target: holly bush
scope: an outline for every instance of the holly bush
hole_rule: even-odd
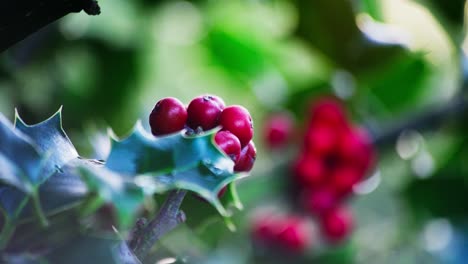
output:
[[[0,42],[0,258],[2,263],[388,263],[465,263],[467,248],[467,134],[466,2],[461,0],[386,0],[160,1],[152,0],[126,1],[43,1],[39,4],[17,1],[1,6],[0,29],[5,30]]]

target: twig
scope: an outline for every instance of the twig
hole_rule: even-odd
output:
[[[468,107],[468,100],[463,96],[457,96],[449,102],[439,107],[434,107],[424,112],[394,124],[379,131],[368,129],[373,136],[373,143],[378,146],[385,146],[389,144],[393,144],[401,133],[406,130],[425,130],[438,128],[448,119],[457,117],[463,115]]]
[[[147,224],[145,228],[134,237],[132,239],[129,244],[135,255],[141,260],[143,260],[155,243],[165,234],[173,229],[179,224],[185,221],[185,216],[179,208],[186,194],[186,190],[175,190],[170,192],[167,198],[155,218]]]

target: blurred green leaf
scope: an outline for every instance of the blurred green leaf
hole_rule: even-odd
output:
[[[384,42],[377,42],[367,36],[360,31],[357,25],[351,1],[343,0],[318,0],[314,1],[298,0],[299,21],[298,34],[320,50],[340,67],[345,69],[354,73],[375,68],[391,59],[406,49],[398,43]]]
[[[88,167],[80,167],[79,171],[88,187],[90,192],[94,192],[97,196],[97,199],[101,201],[113,204],[117,212],[117,218],[121,227],[126,228],[131,227],[134,223],[137,209],[140,207],[144,199],[143,190],[132,182],[126,181],[126,178],[103,167]],[[91,203],[95,206],[95,201]]]
[[[47,254],[45,257],[51,263],[101,263],[105,264],[130,263],[139,263],[137,262],[128,262],[127,256],[123,257],[120,247],[122,246],[123,241],[116,236],[110,237],[100,237],[88,235],[79,235],[74,238],[62,244],[57,248]]]
[[[451,26],[456,26],[460,28],[460,30],[463,26],[465,11],[465,6],[466,0],[453,0],[449,1],[439,0],[418,0],[423,4],[429,7],[435,14],[443,17],[443,19],[448,21],[453,25]]]
[[[464,198],[468,192],[468,168],[466,161],[468,158],[467,138],[463,136],[463,140],[457,140],[453,142],[446,140],[446,144],[452,143],[452,148],[448,149],[443,156],[441,155],[435,157],[439,164],[437,171],[430,178],[424,179],[414,179],[409,182],[402,192],[404,198],[410,206],[416,222],[426,220],[435,217],[444,217],[459,223],[463,223],[467,217],[468,205],[464,202]]]
[[[415,221],[417,222],[427,220],[436,217],[444,217],[459,222],[463,222],[466,217],[466,213],[468,210],[468,206],[465,201],[466,193],[468,193],[468,185],[466,180],[455,175],[446,174],[441,177],[434,177],[422,180],[415,180],[410,183],[403,192],[403,195],[408,203],[411,207]]]
[[[415,103],[424,95],[432,69],[428,62],[424,59],[423,54],[413,53],[406,52],[395,58],[390,62],[379,69],[367,73],[361,76],[359,82],[362,88],[366,88],[363,92],[369,98],[369,93],[372,100],[376,99],[383,108],[381,114],[389,114],[402,113],[409,109],[414,108]],[[378,114],[377,110],[375,113]]]

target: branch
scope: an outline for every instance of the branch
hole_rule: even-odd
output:
[[[83,10],[90,15],[98,15],[100,12],[100,8],[96,0],[16,0],[12,1],[1,1],[0,6],[0,53],[43,27],[68,14],[74,12],[79,12]]]
[[[179,224],[185,221],[185,216],[179,208],[186,194],[186,190],[175,190],[170,192],[160,210],[154,219],[150,222],[139,232],[133,237],[129,244],[135,255],[141,260],[143,260],[155,243],[165,234],[173,229]]]
[[[425,112],[415,115],[414,116],[396,123],[379,131],[375,131],[369,130],[373,136],[373,143],[379,146],[383,146],[394,143],[401,133],[406,130],[428,130],[440,127],[447,119],[456,118],[463,115],[468,106],[468,100],[461,96],[455,98],[442,106],[434,107]]]

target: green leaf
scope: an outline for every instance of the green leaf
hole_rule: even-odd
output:
[[[115,207],[117,211],[118,221],[122,227],[129,227],[134,223],[134,219],[137,210],[142,203],[144,198],[143,190],[129,179],[104,167],[97,167],[83,166],[79,168],[80,172],[90,191],[95,192],[101,201],[112,203]]]
[[[38,152],[31,142],[29,138],[19,131],[16,131],[10,122],[1,114],[0,115],[0,180],[4,184],[0,184],[0,211],[8,218],[12,218],[18,216],[20,212],[25,205],[27,200],[25,193],[29,193],[33,192],[34,186],[38,185],[43,179],[42,175],[40,174],[41,158]]]
[[[42,174],[46,177],[54,173],[57,169],[62,167],[68,162],[78,157],[77,151],[64,131],[62,127],[61,113],[62,107],[55,114],[48,119],[40,123],[33,125],[28,125],[22,120],[17,111],[15,118],[15,128],[22,132],[31,138],[38,148],[38,149],[42,155],[47,157],[46,163],[43,166],[43,170]]]
[[[229,183],[227,187],[226,192],[221,199],[221,201],[226,208],[232,207],[242,211],[243,207],[242,203],[240,200],[235,183],[231,182],[232,183]]]
[[[430,65],[425,59],[421,53],[414,53],[406,52],[397,57],[390,63],[374,71],[370,71],[366,74],[361,76],[359,81],[363,88],[362,92],[371,94],[370,98],[375,98],[383,108],[382,114],[391,114],[402,113],[411,109],[414,109],[415,105],[419,103],[427,91],[430,75],[433,71]]]
[[[406,49],[398,43],[382,42],[375,41],[369,36],[360,31],[357,25],[352,1],[342,0],[317,0],[313,1],[297,0],[299,16],[298,34],[315,47],[320,50],[340,67],[355,73],[375,68],[386,63],[394,57]]]
[[[30,126],[25,124],[16,112],[15,129],[1,116],[2,128],[0,134],[0,164],[2,168],[0,172],[0,178],[13,188],[6,185],[0,187],[0,202],[2,211],[12,218],[19,217],[23,219],[31,217],[35,206],[41,205],[40,213],[49,214],[69,207],[84,197],[87,191],[85,186],[74,169],[77,165],[85,162],[78,159],[78,153],[63,130],[61,124],[61,108],[57,113],[43,122]],[[33,201],[37,200],[37,203],[27,203],[28,196],[32,196]]]
[[[44,257],[52,263],[68,263],[72,264],[75,263],[79,264],[84,263],[100,263],[104,264],[127,263],[140,263],[134,260],[130,262],[124,262],[129,259],[127,255],[123,258],[121,251],[122,241],[117,237],[107,238],[109,237],[100,237],[88,235],[81,235],[64,243],[49,253]]]
[[[16,187],[24,192],[31,192],[32,186],[36,185],[43,180],[43,176],[39,173],[41,165],[41,158],[37,150],[29,138],[21,132],[15,130],[9,121],[0,113],[0,162],[3,166],[0,172],[0,181]],[[5,170],[2,169],[5,165]]]
[[[77,169],[80,167],[92,167],[99,166],[99,162],[93,160],[79,159],[74,159],[58,170],[43,183],[39,187],[39,196],[42,209],[46,215],[52,214],[61,211],[65,210],[80,204],[89,193],[88,187],[83,181]]]
[[[222,153],[214,143],[213,139],[216,129],[197,136],[185,136],[182,132],[162,137],[155,137],[144,130],[139,122],[130,136],[122,141],[113,141],[111,151],[106,164],[109,169],[131,177],[135,177],[137,183],[151,193],[158,193],[173,189],[185,189],[195,192],[214,205],[221,214],[227,216],[229,214],[219,200],[217,194],[222,187],[240,177],[242,174],[234,174],[233,169],[234,163],[230,158]]]

